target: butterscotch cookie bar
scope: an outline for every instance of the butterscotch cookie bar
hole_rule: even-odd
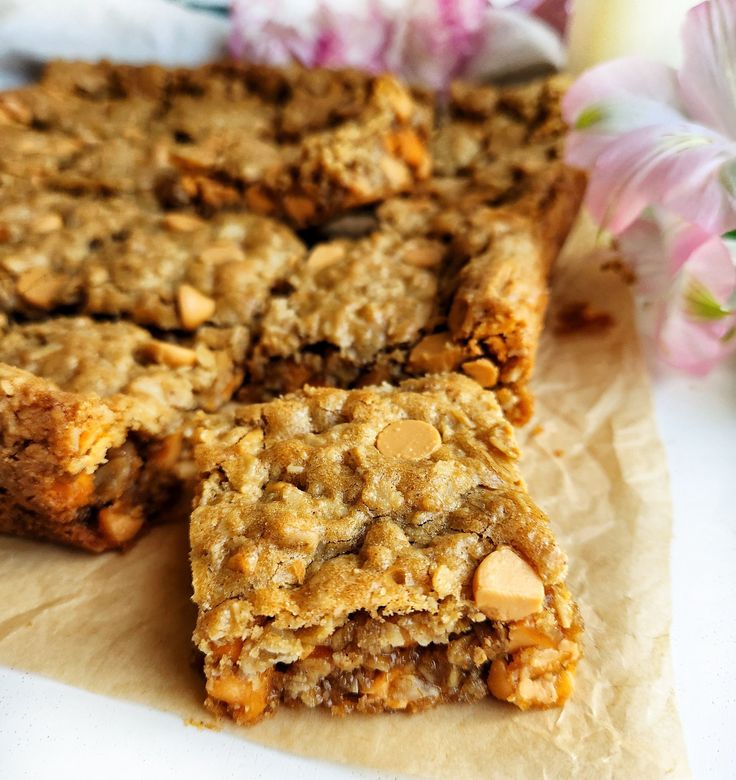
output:
[[[165,120],[178,144],[171,151],[171,159],[182,175],[160,189],[164,201],[175,204],[196,200],[216,208],[241,201],[257,213],[279,216],[298,226],[321,223],[331,216],[409,189],[430,174],[430,162],[427,147],[433,112],[427,101],[417,100],[391,75],[373,76],[349,70],[307,70],[296,66],[282,69],[251,65],[221,64],[189,73],[190,84],[173,98]]]
[[[164,68],[82,63],[53,63],[48,66],[41,82],[22,89],[0,94],[0,139],[5,153],[0,161],[0,172],[56,189],[113,194],[152,191],[159,171],[168,165],[165,134],[159,120],[165,109],[165,92],[170,76]]]
[[[527,389],[547,301],[547,281],[550,268],[576,214],[580,193],[578,177],[558,162],[530,176],[498,204],[465,179],[435,178],[419,194],[391,200],[378,207],[376,228],[366,236],[328,240],[317,244],[289,279],[290,288],[272,298],[261,325],[261,332],[250,363],[250,390],[258,393],[292,391],[307,383],[345,387],[446,371],[461,370],[487,388],[495,388],[509,419],[522,424],[531,416],[532,402]]]
[[[97,552],[128,544],[150,520],[172,507],[191,475],[189,439],[197,409],[214,410],[228,400],[241,380],[243,356],[248,340],[242,329],[202,328],[194,338],[175,342],[158,339],[132,324],[120,322],[99,323],[83,318],[55,318],[39,323],[9,326],[0,341],[0,532],[54,540]]]
[[[565,585],[566,563],[543,512],[530,500],[517,468],[518,453],[512,431],[493,395],[462,375],[439,376],[350,391],[311,387],[269,403],[240,407],[200,430],[196,455],[202,477],[191,525],[194,599],[200,611],[194,641],[204,655],[209,707],[248,725],[275,711],[280,704],[329,707],[333,713],[419,710],[443,702],[480,700],[490,694],[523,708],[560,706],[570,694],[580,650],[581,621]]]
[[[451,86],[447,109],[435,128],[430,145],[433,162],[433,174],[437,177],[457,177],[484,189],[489,198],[494,194],[505,199],[514,194],[515,184],[524,183],[530,174],[541,171],[551,162],[561,160],[566,129],[561,110],[561,101],[569,82],[568,77],[556,75],[513,87],[478,86],[458,81]]]
[[[207,220],[186,212],[161,212],[128,197],[95,198],[19,186],[0,187],[0,309],[36,317],[61,308],[97,315],[123,316],[135,322],[168,330],[193,330],[205,322],[223,326],[250,326],[264,308],[272,287],[284,279],[306,254],[302,242],[286,227],[270,219],[243,212],[218,214]]]
[[[254,212],[282,217],[298,226],[322,222],[333,214],[407,190],[430,173],[427,145],[433,112],[427,100],[417,99],[391,76],[371,76],[348,70],[312,70],[220,63],[192,69],[114,65],[104,63],[52,63],[39,84],[0,96],[0,143],[10,151],[0,170],[24,178],[44,178],[57,189],[111,193],[155,192],[166,206],[175,207],[194,202],[209,208],[245,204]],[[40,151],[31,157],[22,153],[29,145]]]

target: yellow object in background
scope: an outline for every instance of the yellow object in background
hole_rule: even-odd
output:
[[[698,0],[574,0],[569,32],[568,67],[575,74],[601,61],[628,55],[636,54],[664,61],[676,67],[681,57],[680,30],[686,11],[698,4]]]

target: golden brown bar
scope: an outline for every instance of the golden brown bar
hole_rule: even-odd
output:
[[[560,706],[571,693],[580,648],[581,620],[565,586],[566,560],[555,541],[547,518],[528,496],[516,464],[518,454],[512,431],[493,395],[465,376],[446,375],[351,391],[310,388],[268,403],[232,409],[200,430],[195,454],[202,477],[191,525],[194,599],[200,610],[194,640],[204,656],[209,707],[248,725],[284,706],[328,707],[334,714],[423,709],[443,702],[474,701],[491,695],[525,708]]]

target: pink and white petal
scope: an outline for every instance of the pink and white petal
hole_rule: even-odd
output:
[[[569,19],[571,0],[516,0],[511,7],[527,12],[536,16],[558,32],[558,34],[563,35],[567,27]]]
[[[360,0],[347,6],[337,0],[323,0],[315,4],[306,4],[298,0],[272,0],[268,2],[252,2],[248,0],[234,0],[231,10],[231,26],[230,49],[234,56],[251,61],[282,65],[294,60],[311,67],[330,67],[351,66],[374,72],[389,69],[388,53],[393,45],[397,24],[393,6],[399,7],[399,0]]]
[[[680,308],[669,307],[662,312],[657,329],[657,341],[663,358],[675,367],[697,375],[705,375],[728,355],[736,350],[736,338],[724,339],[725,334],[736,325],[736,316],[716,325],[694,321]]]
[[[482,81],[511,74],[531,68],[538,68],[543,65],[559,69],[564,65],[565,51],[560,36],[545,23],[534,16],[525,13],[513,7],[506,9],[488,8],[484,16],[483,28],[478,38],[478,43],[459,75],[465,79]]]
[[[490,12],[486,0],[426,0],[409,3],[403,17],[403,33],[401,41],[399,71],[408,81],[437,89],[445,89],[452,79],[458,76],[481,43],[486,14]]]
[[[314,45],[310,64],[319,67],[353,67],[374,73],[392,70],[390,54],[401,23],[388,7],[377,0],[367,0],[349,5],[333,2],[323,2],[318,5],[315,16],[319,34]]]
[[[229,46],[231,54],[237,58],[274,65],[284,65],[295,59],[308,65],[319,31],[315,14],[296,0],[273,0],[269,2],[254,3],[249,0],[234,0],[231,7],[231,31]]]
[[[672,257],[671,266],[672,270],[681,270],[685,286],[689,280],[694,280],[708,291],[711,296],[726,309],[736,290],[736,265],[730,246],[719,236],[709,235],[695,226],[689,226],[680,231],[672,247],[671,253]]]
[[[700,4],[688,12],[683,28],[683,64],[679,72],[679,80],[682,99],[689,114],[696,120],[736,139],[736,2],[732,0],[711,0]]]
[[[592,168],[586,201],[593,214],[603,226],[617,234],[630,225],[648,204],[656,204],[717,235],[736,227],[736,194],[731,186],[724,184],[724,171],[736,164],[736,144],[698,125],[681,123],[675,126],[659,126],[643,128],[626,133],[613,140],[598,156]]]
[[[620,251],[632,266],[636,273],[637,281],[637,288],[644,296],[654,298],[664,298],[672,282],[672,275],[668,268],[667,233],[661,222],[649,209],[617,237],[617,245]]]
[[[617,134],[638,128],[682,119],[676,72],[667,65],[636,56],[622,58],[603,63],[587,71],[576,80],[568,90],[563,100],[563,114],[570,127],[601,134]]]
[[[736,263],[730,246],[719,236],[709,235],[695,225],[679,224],[671,237],[669,269],[675,276],[659,321],[658,340],[668,362],[694,373],[706,373],[736,347],[736,338],[725,338],[736,325],[736,313],[733,309],[734,294],[736,290]],[[708,303],[704,310],[702,302]]]

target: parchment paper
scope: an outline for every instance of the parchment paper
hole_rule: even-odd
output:
[[[687,776],[686,757],[674,697],[669,645],[670,605],[669,556],[671,512],[665,457],[655,429],[646,373],[639,352],[630,293],[613,273],[599,271],[597,261],[582,257],[580,231],[576,246],[557,267],[552,310],[537,369],[537,416],[520,436],[525,452],[523,468],[535,500],[548,512],[570,560],[569,586],[579,602],[588,628],[575,696],[562,711],[520,713],[510,706],[490,701],[470,706],[446,706],[418,715],[353,716],[339,720],[323,712],[281,710],[278,716],[250,730],[224,725],[248,740],[298,753],[401,773],[437,778],[532,777],[658,778]],[[186,528],[172,526],[156,529],[127,553],[93,557],[42,544],[0,537],[0,663],[44,675],[112,697],[129,699],[207,723],[211,720],[202,707],[203,683],[191,662],[190,636],[194,621],[188,573]],[[554,333],[555,310],[569,301],[586,301],[613,314],[615,325],[605,332],[562,335]]]

